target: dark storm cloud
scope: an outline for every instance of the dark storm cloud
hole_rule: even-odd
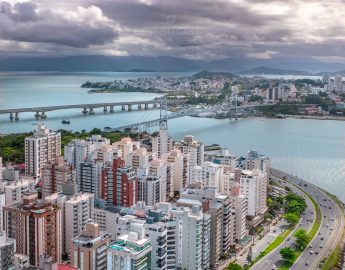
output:
[[[225,58],[240,58],[274,60],[286,58],[299,60],[308,58],[319,59],[340,59],[344,56],[345,24],[342,20],[345,16],[345,9],[341,0],[330,1],[326,0],[179,0],[63,0],[56,1],[46,0],[31,0],[23,3],[19,0],[6,0],[12,3],[0,2],[0,51],[9,51],[36,52],[64,54],[101,54],[124,55],[168,55],[209,60]]]
[[[229,1],[201,0],[193,0],[155,1],[151,4],[146,4],[143,2],[132,0],[123,1],[119,0],[111,1],[91,1],[88,2],[101,7],[106,16],[114,19],[127,26],[152,26],[155,24],[183,24],[190,23],[194,24],[201,21],[218,22],[256,26],[266,24],[272,21],[280,20],[277,16],[257,14],[238,4],[233,3]]]
[[[39,43],[49,43],[73,47],[80,48],[86,48],[92,45],[104,44],[118,37],[118,34],[114,31],[112,27],[102,23],[88,24],[82,21],[69,20],[60,14],[47,9],[40,10],[35,4],[28,2],[12,4],[5,2],[0,2],[0,39],[12,41]]]

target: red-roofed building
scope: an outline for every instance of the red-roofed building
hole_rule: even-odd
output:
[[[78,268],[67,265],[61,264],[58,265],[58,270],[78,270]]]

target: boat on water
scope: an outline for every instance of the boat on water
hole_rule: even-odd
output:
[[[67,119],[63,119],[62,122],[62,124],[70,124],[71,121]]]

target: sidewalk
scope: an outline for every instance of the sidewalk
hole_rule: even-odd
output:
[[[252,259],[255,259],[276,237],[280,235],[286,224],[287,224],[283,218],[280,218],[276,224],[277,225],[269,225],[269,229],[264,235],[261,240],[259,235],[255,237],[254,242],[254,246],[252,246],[253,241],[251,241],[245,246],[241,249],[240,254],[237,254],[236,259],[233,257],[225,261],[219,261],[219,266],[218,264],[217,270],[222,270],[226,268],[230,263],[235,261],[239,264],[242,265],[246,262],[248,253],[251,245],[252,247]]]

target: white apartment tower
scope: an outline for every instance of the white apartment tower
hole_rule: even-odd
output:
[[[159,132],[159,134],[155,137],[152,138],[152,152],[156,154],[158,158],[161,158],[164,154],[169,153],[169,152],[172,148],[172,141],[169,135],[168,134],[168,130],[164,129],[160,129]]]
[[[204,162],[204,145],[200,142],[194,139],[194,136],[190,135],[188,135],[181,141],[174,142],[174,147],[178,149],[184,154],[188,155],[189,163],[189,178],[193,180],[193,169],[195,166],[199,166],[203,164]]]
[[[136,141],[131,141],[133,140],[129,137],[125,137],[127,138],[122,138],[121,141],[113,143],[112,146],[115,148],[120,149],[120,151],[119,153],[121,154],[120,158],[125,161],[125,165],[128,166],[132,166],[132,155],[135,151],[135,150],[140,148],[140,142]]]
[[[258,170],[248,171],[250,170],[243,170],[241,174],[240,183],[240,193],[247,197],[248,205],[248,216],[253,216],[260,215],[264,214],[267,209],[266,203],[267,197],[267,193],[268,179],[267,174],[262,172]]]
[[[184,154],[179,150],[175,149],[175,150],[170,151],[169,155],[166,156],[167,161],[171,166],[173,174],[173,191],[178,192],[179,192],[188,184],[189,180],[189,165],[188,156]]]
[[[54,162],[56,157],[61,155],[61,134],[50,130],[40,123],[35,131],[32,136],[25,138],[25,173],[32,176],[39,177],[41,176],[42,168],[49,162]]]
[[[192,209],[188,208],[174,209],[170,211],[176,222],[176,236],[175,240],[176,244],[176,268],[185,269],[194,269],[198,270],[207,269],[204,264],[205,260],[209,260],[210,252],[209,254],[210,248],[209,243],[203,241],[210,238],[209,232],[210,218],[209,214],[203,214],[200,206],[194,205]],[[208,258],[204,256],[208,254]]]
[[[93,216],[94,202],[94,194],[82,193],[74,195],[70,200],[65,202],[65,238],[66,250],[68,254],[69,252],[68,248],[70,247],[72,238],[78,235],[85,229],[85,225],[92,220]]]
[[[150,175],[145,178],[141,179],[139,179],[138,184],[138,201],[144,201],[146,205],[150,206],[154,206],[155,204],[160,202],[163,194],[162,195],[161,184],[161,177],[159,176],[152,176]]]
[[[151,269],[151,252],[152,248],[150,243],[150,239],[145,236],[145,229],[143,224],[136,223],[132,223],[130,231],[118,237],[115,242],[109,245],[107,252],[107,270],[123,270],[140,269],[147,270]]]

